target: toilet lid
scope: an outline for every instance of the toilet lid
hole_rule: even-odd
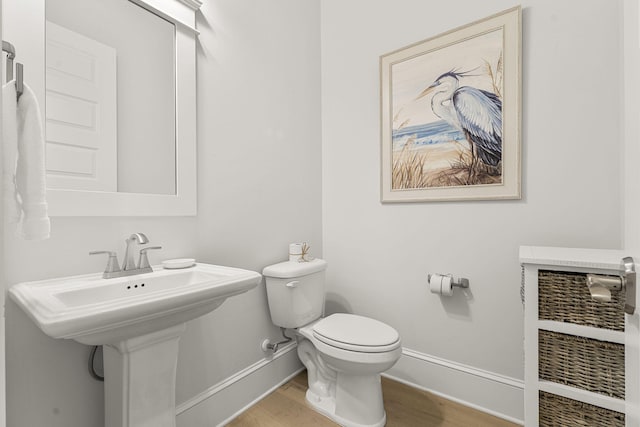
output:
[[[314,336],[319,340],[329,345],[348,350],[364,352],[381,352],[393,350],[399,346],[399,334],[395,329],[379,321],[366,317],[350,314],[339,313],[328,316],[314,325],[313,328]]]

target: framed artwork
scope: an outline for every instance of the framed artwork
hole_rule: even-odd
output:
[[[381,91],[381,202],[517,199],[521,198],[521,148],[520,133],[521,111],[521,7],[516,7],[490,17],[381,56],[380,61]]]

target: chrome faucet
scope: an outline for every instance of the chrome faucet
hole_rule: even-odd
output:
[[[131,270],[135,270],[139,268],[135,263],[133,253],[131,246],[135,243],[140,244],[145,244],[149,242],[149,241],[145,234],[141,233],[135,233],[125,240],[126,244],[126,248],[124,258],[122,269],[123,271]]]
[[[157,249],[161,249],[161,246],[146,247],[141,249],[139,255],[139,260],[137,265],[134,259],[132,244],[145,244],[150,242],[144,233],[135,233],[125,240],[126,244],[125,254],[122,269],[119,266],[116,253],[111,251],[95,251],[89,252],[90,255],[101,254],[109,254],[107,266],[103,274],[103,278],[107,279],[116,277],[120,277],[133,275],[152,272],[153,271],[149,263],[147,255],[147,251]]]

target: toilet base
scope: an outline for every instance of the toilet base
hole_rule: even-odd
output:
[[[380,374],[393,366],[402,353],[399,341],[390,350],[378,353],[370,352],[359,352],[331,346],[318,340],[313,333],[313,323],[297,330],[298,356],[307,369],[308,381],[308,389],[306,393],[306,400],[313,409],[344,427],[383,427],[386,422]]]
[[[360,424],[343,418],[335,413],[335,400],[334,396],[328,397],[319,396],[310,389],[308,389],[306,393],[306,400],[315,411],[331,419],[331,420],[344,427],[384,427],[386,423],[386,413],[383,411],[382,419],[372,424]]]

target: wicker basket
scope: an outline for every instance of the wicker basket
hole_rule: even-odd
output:
[[[541,391],[539,394],[539,427],[584,427],[588,426],[593,427],[625,427],[625,414],[607,409]]]
[[[539,379],[562,384],[621,399],[625,399],[625,360],[624,345],[542,330],[539,330]]]
[[[586,274],[570,272],[547,271],[541,270],[538,275],[539,299],[539,319],[565,322],[620,331],[624,331],[624,292],[612,292],[612,300],[608,302],[598,302],[592,300],[586,282]]]

